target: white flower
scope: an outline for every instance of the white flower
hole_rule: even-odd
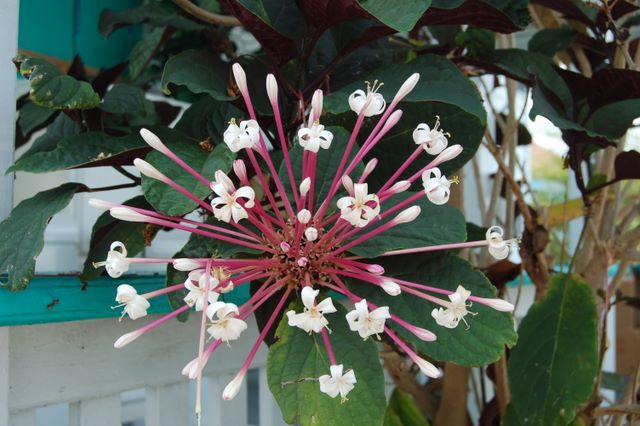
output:
[[[419,123],[413,133],[413,139],[416,144],[421,145],[428,154],[433,155],[438,155],[447,147],[448,143],[447,137],[449,134],[442,131],[439,127],[439,116],[438,118],[433,129],[432,129],[425,123]]]
[[[214,198],[211,202],[213,210],[214,216],[219,220],[229,223],[231,219],[236,223],[243,219],[247,218],[248,214],[245,208],[250,208],[254,206],[255,191],[249,186],[244,186],[236,190],[232,182],[222,171],[218,170],[215,175],[216,181],[211,184],[211,189],[219,196]],[[238,201],[238,198],[244,198],[246,201],[243,207]]]
[[[119,241],[116,241],[111,244],[109,252],[108,252],[106,261],[100,262],[93,262],[93,267],[97,268],[104,265],[108,274],[113,278],[117,278],[129,270],[130,261],[127,257],[127,251],[123,243]]]
[[[362,338],[365,339],[372,335],[378,335],[384,331],[385,319],[390,318],[389,307],[379,307],[370,312],[368,309],[366,299],[363,299],[359,302],[355,303],[355,310],[351,311],[346,314],[346,318],[350,328],[353,331],[357,331]]]
[[[328,322],[324,316],[324,314],[336,312],[336,309],[333,304],[331,298],[327,298],[316,305],[314,300],[319,293],[318,289],[314,291],[311,287],[307,286],[301,290],[301,298],[304,305],[304,312],[300,313],[296,313],[292,310],[287,312],[288,322],[289,326],[299,327],[310,334],[313,332],[319,333],[323,328],[327,326]]]
[[[115,300],[119,305],[113,308],[125,306],[121,318],[126,314],[133,320],[143,317],[147,315],[147,310],[150,306],[149,300],[137,294],[136,289],[132,286],[127,284],[123,284],[118,286]]]
[[[491,255],[495,258],[499,260],[506,259],[509,255],[509,242],[503,240],[503,229],[498,226],[493,226],[488,229],[486,233],[486,237],[488,244],[488,250]]]
[[[310,128],[303,127],[298,130],[298,139],[301,146],[306,150],[317,153],[320,147],[327,150],[330,146],[333,139],[333,135],[330,131],[324,130],[324,126],[316,123]]]
[[[471,293],[462,286],[460,285],[456,288],[456,292],[451,294],[448,296],[451,302],[443,302],[447,305],[446,309],[440,308],[433,309],[432,316],[438,324],[447,328],[455,328],[461,319],[468,325],[464,319],[464,317],[468,314],[467,307],[470,306],[466,302]]]
[[[337,207],[341,210],[341,218],[347,221],[356,227],[364,227],[374,218],[380,213],[380,205],[378,196],[374,194],[368,194],[368,185],[365,183],[357,183],[353,185],[354,189],[354,197],[347,196],[340,198],[337,203]]]
[[[206,310],[206,314],[212,322],[212,324],[207,330],[210,335],[215,339],[220,339],[228,343],[229,341],[238,339],[241,333],[248,328],[246,322],[238,318],[235,318],[239,313],[238,307],[232,303],[216,302],[209,305]],[[216,315],[218,319],[216,321],[212,318]]]
[[[368,117],[381,114],[384,110],[386,106],[386,102],[381,94],[376,92],[383,84],[376,81],[372,85],[367,82],[367,90],[366,94],[363,90],[359,89],[355,91],[349,96],[348,100],[350,108],[357,114],[363,113],[365,117]]]
[[[258,123],[254,120],[241,121],[239,127],[234,120],[231,120],[228,127],[223,134],[224,141],[232,152],[237,152],[245,148],[251,148],[259,141],[260,133]]]
[[[437,205],[445,204],[449,200],[451,182],[445,177],[437,167],[426,170],[422,175],[424,189],[428,199],[433,203]]]
[[[201,270],[197,270],[191,272],[183,285],[190,291],[184,299],[184,300],[188,305],[193,306],[195,305],[196,311],[202,311],[205,304],[205,291],[204,293],[206,276],[205,271]],[[210,277],[209,287],[208,302],[207,304],[213,304],[218,300],[219,294],[211,290],[219,284],[219,282],[215,277]]]
[[[343,375],[343,365],[330,365],[330,375],[323,375],[319,377],[320,391],[328,395],[334,399],[339,393],[343,402],[346,401],[346,396],[354,387],[354,385],[357,381],[353,370],[349,370]]]

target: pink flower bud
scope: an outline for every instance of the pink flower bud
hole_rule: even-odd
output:
[[[163,174],[153,166],[147,162],[139,158],[135,158],[133,162],[134,166],[137,168],[140,173],[149,177],[166,183],[169,179]]]
[[[389,116],[383,127],[381,131],[381,133],[385,134],[386,133],[394,126],[398,123],[398,122],[402,116],[403,112],[402,110],[396,110]]]
[[[312,227],[308,227],[304,232],[305,237],[307,241],[315,241],[318,237],[318,231],[316,228]]]
[[[281,249],[284,253],[288,253],[289,252],[291,247],[288,243],[283,241],[283,242],[280,243],[280,247]]]
[[[400,294],[401,294],[401,287],[395,281],[389,280],[383,280],[380,284],[381,288],[388,294],[392,296],[396,296]]]
[[[238,394],[243,382],[246,372],[247,371],[241,370],[228,385],[224,388],[222,396],[224,400],[230,400],[234,398]]]
[[[246,75],[242,67],[239,63],[234,63],[232,66],[232,71],[237,85],[243,97],[248,97],[248,90],[246,78]]]
[[[233,163],[233,168],[234,172],[239,179],[244,183],[247,179],[246,167],[243,160],[239,159],[240,160],[235,160]]]
[[[139,133],[143,139],[149,146],[158,151],[166,154],[169,150],[168,149],[157,136],[148,130],[144,128],[142,128]]]
[[[367,178],[373,171],[376,167],[378,163],[378,159],[376,158],[372,158],[366,165],[364,171],[362,175],[362,180],[366,180]]]
[[[480,297],[474,299],[476,302],[481,303],[494,309],[501,312],[512,312],[514,309],[514,305],[502,299],[496,298],[478,298]]]
[[[126,207],[112,207],[110,211],[111,216],[117,219],[132,222],[146,222],[149,218],[142,214],[136,212]]]
[[[352,179],[347,175],[344,175],[341,180],[344,187],[350,195],[354,193],[354,188]]]
[[[413,206],[404,210],[396,216],[393,220],[394,224],[399,224],[411,222],[417,218],[421,211],[420,206]]]
[[[420,73],[414,73],[404,82],[398,91],[393,100],[394,103],[396,103],[403,99],[407,95],[413,90],[418,82],[420,77]]]
[[[103,200],[92,198],[88,200],[88,203],[91,207],[102,210],[109,210],[114,207],[119,205],[118,204]]]
[[[300,193],[300,195],[304,197],[308,192],[310,188],[311,181],[309,177],[307,177],[301,182],[299,187]]]
[[[445,148],[434,160],[434,163],[439,164],[444,162],[449,161],[455,158],[463,151],[463,147],[458,144]]]
[[[123,335],[119,338],[118,338],[114,344],[114,347],[119,349],[123,347],[132,342],[144,334],[144,331],[140,330],[137,330]]]
[[[310,211],[306,209],[303,209],[298,212],[297,217],[298,221],[303,224],[307,224],[311,219],[312,216]]]
[[[380,275],[384,274],[385,270],[384,269],[381,265],[375,264],[369,264],[365,267],[367,271],[375,275]]]
[[[298,266],[303,267],[305,267],[307,265],[308,261],[309,260],[305,257],[300,257],[297,261]]]
[[[318,120],[322,114],[323,106],[323,91],[319,89],[314,92],[311,103],[311,115],[313,118],[313,120]]]
[[[388,189],[388,192],[393,194],[397,194],[405,191],[410,187],[411,183],[411,182],[407,180],[402,180],[404,181],[399,181],[397,182]]]
[[[268,74],[266,78],[266,88],[269,99],[272,105],[276,105],[278,101],[278,87],[277,82],[273,74]]]

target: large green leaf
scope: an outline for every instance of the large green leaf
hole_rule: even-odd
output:
[[[226,173],[230,170],[235,156],[224,144],[218,145],[213,151],[209,152],[201,147],[197,141],[190,139],[185,139],[171,145],[172,151],[184,161],[206,178],[214,181],[215,171],[220,170]],[[142,176],[142,189],[145,196],[154,209],[163,214],[181,216],[195,209],[199,204],[165,184],[155,179]],[[211,189],[203,184],[173,161],[159,152],[153,151],[147,155],[146,160],[171,179],[184,187],[197,197],[202,198],[211,193]]]
[[[398,388],[395,388],[391,395],[385,415],[384,426],[429,426],[429,422],[425,418],[416,404],[410,396]]]
[[[23,135],[27,135],[37,129],[43,127],[43,124],[47,122],[57,111],[52,109],[39,106],[32,102],[27,100],[19,110],[18,124]]]
[[[186,50],[172,57],[166,62],[162,76],[162,87],[165,92],[170,93],[169,84],[182,85],[195,94],[204,93],[208,94],[215,99],[223,101],[232,99],[227,93],[227,87],[229,80],[229,66],[221,61],[214,53],[201,50]]]
[[[176,28],[187,30],[197,30],[203,28],[203,25],[184,16],[181,9],[169,2],[151,2],[151,3],[135,8],[117,11],[106,9],[101,13],[99,20],[99,30],[102,35],[106,37],[116,30],[123,27],[135,24],[146,23],[154,27],[163,27],[170,26]]]
[[[7,171],[26,171],[34,173],[42,173],[57,170],[97,165],[118,163],[131,164],[131,157],[138,151],[141,156],[148,146],[138,134],[131,134],[123,136],[113,136],[99,131],[67,135],[59,139],[60,132],[56,130],[52,138],[42,139],[48,141],[33,147],[15,162]],[[151,127],[149,128],[168,144],[184,140],[184,136],[178,132],[162,127]],[[117,160],[122,157],[127,159],[122,161]],[[66,128],[73,128],[70,123]]]
[[[472,157],[480,144],[486,122],[486,113],[477,89],[459,70],[451,61],[440,56],[427,54],[421,56],[406,64],[397,64],[386,66],[374,72],[363,80],[372,81],[376,79],[385,83],[380,91],[389,103],[406,78],[415,72],[419,72],[421,77],[415,88],[400,104],[399,108],[405,112],[399,122],[369,155],[382,159],[372,177],[374,181],[385,179],[399,167],[415,148],[411,134],[419,122],[427,122],[430,126],[434,125],[436,115],[440,115],[442,128],[451,134],[449,143],[462,145],[464,150],[460,156],[442,166],[445,172],[458,169]],[[329,120],[342,120],[343,127],[349,127],[344,120],[353,121],[356,115],[349,110],[347,98],[353,91],[364,87],[362,82],[355,82],[335,92],[325,98],[325,106],[328,113],[340,116]],[[408,172],[415,172],[426,164],[425,160],[417,162]]]
[[[163,38],[169,38],[172,30],[165,28],[155,28],[148,34],[134,45],[129,56],[129,73],[131,78],[135,80],[140,75],[155,53],[162,44]]]
[[[329,363],[322,339],[317,333],[311,335],[296,327],[289,327],[286,316],[281,320],[276,332],[277,342],[270,347],[267,362],[268,384],[282,411],[284,420],[288,423],[301,425],[370,426],[381,425],[385,411],[384,381],[376,344],[372,339],[364,340],[348,328],[345,318],[346,310],[341,305],[337,305],[338,312],[328,315],[331,329],[330,340],[338,363],[343,364],[345,373],[348,369],[353,369],[357,382],[354,388],[348,395],[348,401],[341,403],[339,396],[333,399],[319,390],[318,377],[329,373]],[[299,304],[292,304],[290,308],[300,312],[303,307]]]
[[[393,297],[386,294],[378,287],[367,283],[355,281],[351,285],[352,291],[357,295],[382,306],[389,306],[392,312],[408,322],[432,331],[438,336],[435,342],[423,342],[405,329],[392,322],[388,324],[394,328],[406,339],[415,345],[420,351],[440,361],[450,362],[469,367],[482,366],[497,360],[503,355],[505,345],[511,347],[516,341],[516,335],[510,314],[499,312],[475,302],[470,310],[478,314],[464,317],[469,325],[468,330],[462,322],[456,329],[450,329],[437,325],[430,312],[437,306],[407,293]],[[462,285],[474,295],[482,297],[496,297],[496,290],[483,274],[466,261],[453,254],[447,253],[431,253],[380,258],[376,262],[385,268],[385,275],[405,280],[433,286],[454,292],[458,285]],[[446,296],[439,296],[447,300]]]
[[[95,268],[92,263],[103,261],[106,257],[112,242],[119,241],[125,245],[129,257],[134,257],[142,251],[149,244],[156,234],[158,227],[144,223],[123,221],[116,219],[111,216],[108,210],[98,217],[92,229],[89,252],[85,260],[82,271],[79,278],[84,284],[99,276],[104,272],[104,268]],[[150,209],[150,205],[146,201],[143,196],[138,196],[122,203],[123,204],[140,208]]]
[[[0,223],[0,271],[8,273],[7,282],[1,284],[13,291],[25,289],[34,275],[36,258],[44,248],[44,234],[46,227],[53,216],[68,205],[75,193],[86,188],[82,183],[67,183],[58,187],[38,193],[34,197],[24,200],[15,207],[7,219]]]
[[[464,216],[455,208],[448,205],[434,205],[425,197],[412,204],[421,207],[421,214],[412,222],[395,226],[388,230],[353,247],[349,251],[354,254],[368,258],[373,258],[386,251],[401,249],[412,248],[466,241],[466,226]],[[402,193],[391,198],[383,203],[383,211],[414,195],[414,193]],[[391,217],[370,228],[366,228],[367,232],[392,219],[396,215],[391,215]],[[355,235],[354,239],[359,237]]]
[[[587,283],[577,275],[558,274],[552,280],[551,286],[544,298],[533,305],[519,327],[519,340],[509,359],[508,367],[510,388],[512,396],[511,405],[516,421],[505,424],[550,425],[567,425],[573,420],[577,406],[586,400],[591,392],[594,378],[598,368],[597,330],[598,322],[593,292]]]
[[[344,128],[338,127],[329,127],[326,129],[333,133],[334,137],[331,146],[326,150],[320,149],[317,156],[314,191],[314,205],[318,206],[328,195],[331,184],[336,174],[350,135]],[[302,181],[302,161],[304,149],[301,147],[296,139],[293,147],[289,152],[296,183],[299,185]],[[287,171],[284,160],[280,166],[278,173],[280,178],[287,193],[291,194],[291,188]],[[354,169],[350,175],[356,180],[362,173],[364,166],[361,162]],[[349,160],[346,165],[355,157],[357,150],[353,148],[349,156]],[[340,189],[334,199],[338,196],[344,195],[344,191],[340,183]],[[334,207],[333,203],[329,207]]]
[[[219,142],[223,140],[223,134],[226,129],[231,118],[239,119],[243,113],[230,102],[222,102],[214,99],[208,96],[203,95],[200,99],[195,102],[185,111],[176,125],[175,129],[179,130],[191,137],[201,140],[210,138],[215,142]]]
[[[79,81],[72,77],[64,74],[49,62],[39,58],[33,58],[23,55],[20,55],[12,59],[21,75],[29,80],[29,99],[39,106],[54,109],[90,109],[96,107],[100,101],[99,96],[88,82]]]
[[[384,24],[392,28],[397,31],[408,31],[412,30],[414,26],[431,4],[431,0],[398,0],[394,1],[384,0],[359,0],[358,3],[368,12]]]
[[[115,84],[105,95],[99,108],[107,112],[117,114],[134,114],[143,113],[146,108],[145,104],[152,103],[146,99],[144,91],[139,87],[126,84]]]

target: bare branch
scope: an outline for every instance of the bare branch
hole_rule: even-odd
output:
[[[223,15],[211,12],[200,7],[188,0],[173,0],[173,2],[187,13],[200,20],[214,25],[230,27],[236,26],[240,26],[241,24],[239,20],[233,16]]]

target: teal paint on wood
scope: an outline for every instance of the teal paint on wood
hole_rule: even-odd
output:
[[[120,316],[122,309],[110,309],[117,303],[114,301],[117,285],[127,283],[135,287],[140,294],[163,288],[165,284],[165,276],[157,274],[148,276],[136,275],[124,276],[117,280],[105,276],[90,282],[86,289],[82,290],[81,285],[76,276],[58,276],[36,277],[30,284],[27,290],[12,292],[0,287],[0,326],[9,326],[94,319]],[[238,285],[234,291],[224,296],[225,301],[240,305],[249,299],[249,285]],[[151,300],[150,314],[166,313],[171,311],[167,298],[162,295]],[[6,281],[6,277],[0,276],[0,282]]]
[[[141,26],[130,27],[116,31],[108,38],[102,37],[98,30],[98,22],[100,14],[104,9],[122,10],[141,5],[141,0],[22,0],[20,4],[19,29],[19,48],[70,61],[76,54],[80,55],[86,66],[98,68],[110,67],[126,60],[134,44],[142,37]]]

